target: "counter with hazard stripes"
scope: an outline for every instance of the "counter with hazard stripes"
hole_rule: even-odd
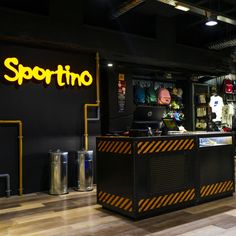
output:
[[[132,218],[142,218],[193,205],[203,202],[231,195],[234,191],[234,166],[233,143],[225,145],[213,146],[206,148],[199,148],[199,137],[208,137],[212,134],[205,134],[199,135],[195,135],[189,135],[146,137],[97,137],[96,143],[97,165],[97,202],[106,208],[115,211]],[[218,133],[213,136],[231,136],[232,134]]]

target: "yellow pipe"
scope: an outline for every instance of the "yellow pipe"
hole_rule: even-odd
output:
[[[22,138],[23,140],[22,129],[22,121],[18,120],[0,120],[0,124],[18,124],[19,126],[19,131],[18,129],[19,137],[18,135],[19,141],[19,195],[22,195],[23,193],[23,170],[22,172],[23,166],[23,145]]]
[[[96,104],[85,104],[84,107],[84,140],[84,148],[87,152],[88,148],[88,107],[99,107],[100,103],[100,92],[99,83],[100,71],[99,58],[99,54],[97,51],[96,56]]]

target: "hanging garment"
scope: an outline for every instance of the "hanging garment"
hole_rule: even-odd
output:
[[[212,109],[212,112],[216,114],[216,118],[212,120],[214,121],[213,122],[219,121],[220,123],[222,119],[222,108],[224,105],[222,97],[218,95],[214,95],[210,97],[210,102],[209,104]]]

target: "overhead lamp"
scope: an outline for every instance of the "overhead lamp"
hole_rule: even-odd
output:
[[[190,8],[184,5],[177,3],[175,6],[176,9],[187,12],[188,10],[189,12]]]
[[[206,20],[205,25],[210,26],[214,26],[218,24],[217,17],[218,16],[211,15],[207,17],[207,22]]]
[[[113,67],[113,63],[107,63],[108,68],[109,67]]]

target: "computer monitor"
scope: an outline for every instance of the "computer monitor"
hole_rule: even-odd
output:
[[[139,106],[135,108],[132,126],[133,129],[144,129],[148,127],[150,127],[153,129],[159,129],[161,128],[162,120],[163,116],[166,111],[166,107],[164,106]]]
[[[165,126],[168,131],[179,131],[179,129],[176,122],[173,118],[164,118],[162,119]]]

